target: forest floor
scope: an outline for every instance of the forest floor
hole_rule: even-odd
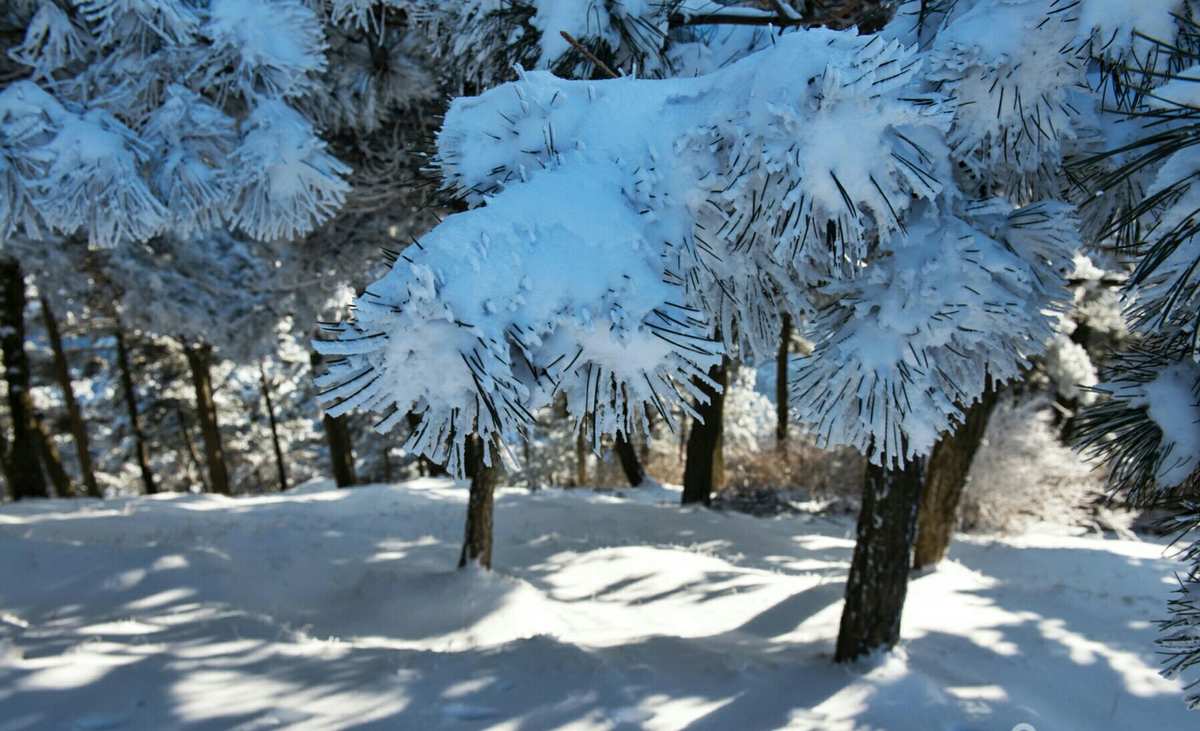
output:
[[[950,561],[912,581],[900,649],[848,668],[830,663],[854,532],[851,519],[804,514],[769,518],[678,507],[669,487],[611,492],[502,490],[497,503],[496,571],[456,571],[466,491],[444,480],[338,491],[309,485],[285,495],[245,498],[169,495],[146,498],[30,502],[0,506],[0,729],[354,728],[411,729],[802,729],[812,731],[1106,731],[1195,727],[1196,716],[1185,710],[1179,683],[1158,677],[1153,619],[1163,616],[1178,565],[1164,556],[1164,541],[1087,537],[1067,528],[1043,527],[1016,538],[957,536]]]

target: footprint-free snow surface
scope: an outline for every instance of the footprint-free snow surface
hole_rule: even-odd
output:
[[[167,495],[149,498],[28,502],[0,506],[0,729],[353,728],[410,729],[803,729],[815,731],[1088,731],[1195,728],[1198,718],[1185,710],[1180,683],[1158,677],[1153,620],[1163,615],[1177,565],[1165,557],[1162,542],[1088,538],[1049,528],[1009,540],[958,536],[949,562],[912,582],[898,651],[849,668],[830,663],[854,532],[852,522],[807,515],[765,519],[674,506],[678,494],[662,488],[616,493],[503,490],[497,499],[495,572],[456,571],[466,490],[449,482],[430,480],[342,491],[307,487],[283,496],[248,498]]]

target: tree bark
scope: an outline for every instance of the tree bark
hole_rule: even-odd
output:
[[[191,372],[207,467],[210,485],[213,492],[224,495],[231,495],[229,479],[217,414],[212,390],[211,371],[212,349],[208,344],[184,346],[184,352]]]
[[[98,498],[103,497],[96,479],[86,424],[75,393],[58,322],[47,298],[43,295],[41,302],[43,318],[54,358],[54,372],[63,395],[80,469],[82,482],[89,497]]]
[[[626,438],[623,432],[619,432],[616,437],[614,448],[621,464],[624,474],[632,487],[639,487],[645,480],[645,471],[642,463],[632,444]]]
[[[332,471],[338,488],[350,487],[357,484],[352,439],[344,416],[335,418],[326,413],[322,413],[322,421],[330,453]],[[309,357],[314,373],[319,372],[321,360],[319,354],[312,352]]]
[[[847,582],[845,602],[837,641],[835,662],[851,661],[879,649],[891,649],[899,639],[902,611],[905,600],[921,485],[921,465],[916,461],[897,471],[868,464],[861,509],[857,526],[857,539]]]
[[[148,450],[145,437],[141,428],[139,410],[128,350],[121,323],[118,321],[115,328],[116,352],[121,383],[132,435],[134,439],[135,458],[138,464],[145,494],[156,494],[157,488],[149,465]]]
[[[332,468],[336,483],[339,488],[347,488],[357,484],[352,441],[344,416],[335,418],[326,413],[323,417],[323,423],[329,445]]]
[[[203,492],[207,493],[211,491],[205,476],[205,467],[196,450],[189,426],[182,406],[176,403],[176,413],[180,436],[191,464],[195,467],[201,483]]]
[[[937,564],[945,557],[957,520],[957,511],[975,454],[982,442],[990,416],[997,401],[997,393],[989,386],[978,401],[967,409],[963,425],[952,434],[944,435],[934,447],[926,463],[918,517],[918,524],[914,550],[913,569],[920,569]]]
[[[484,444],[478,437],[473,435],[467,439],[465,458],[470,472],[471,481],[463,544],[458,565],[460,569],[474,563],[486,569],[492,569],[493,534],[494,494],[499,474],[499,465],[494,462],[491,466],[484,465]]]
[[[720,386],[720,390],[712,394],[709,404],[695,404],[704,421],[694,419],[688,436],[681,503],[686,504],[700,503],[706,506],[711,504],[712,493],[720,489],[724,484],[723,435],[723,418],[725,394],[728,385],[729,363],[725,358],[721,363],[710,370],[708,376]],[[708,389],[707,385],[698,384],[703,388]]]
[[[786,451],[789,428],[789,367],[790,345],[792,334],[792,323],[791,316],[785,313],[782,318],[780,341],[776,362],[776,409],[777,413],[776,436],[776,445],[780,452]]]
[[[39,439],[30,392],[30,370],[28,356],[24,348],[26,335],[24,317],[26,298],[24,277],[18,261],[9,257],[0,258],[0,295],[3,299],[0,310],[0,341],[8,390],[7,396],[13,432],[4,466],[10,492],[14,500],[32,497],[49,497],[49,489],[41,468]]]
[[[585,485],[587,481],[587,456],[588,452],[584,433],[582,425],[576,435],[575,453],[576,459],[576,486],[581,487]]]
[[[259,366],[260,374],[260,384],[268,416],[277,468],[277,477],[280,491],[286,491],[288,487],[286,464],[279,437],[276,415],[271,397],[271,389],[266,374],[264,365],[260,362]]]
[[[34,416],[35,438],[40,458],[46,474],[54,488],[56,497],[76,497],[75,491],[68,474],[62,463],[61,456],[52,436],[46,428],[43,421],[35,412]]]

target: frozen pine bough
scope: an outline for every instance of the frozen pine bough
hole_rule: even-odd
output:
[[[655,80],[570,81],[539,71],[451,106],[439,136],[437,161],[447,189],[468,206],[409,247],[390,273],[357,299],[355,320],[331,328],[333,338],[317,346],[337,360],[323,382],[332,411],[375,410],[384,430],[414,411],[422,422],[407,446],[460,469],[464,438],[473,433],[506,445],[518,440],[537,409],[564,393],[571,414],[598,445],[601,435],[644,429],[647,408],[669,415],[707,397],[706,371],[725,353],[772,350],[782,312],[805,322],[816,351],[798,361],[794,395],[800,416],[826,443],[855,445],[877,463],[893,465],[925,453],[981,393],[987,373],[998,381],[1015,377],[1054,332],[1055,312],[1071,299],[1063,281],[1081,241],[1076,214],[1064,196],[1063,158],[1099,146],[1100,100],[1086,89],[1091,34],[1049,2],[1000,3],[1002,20],[1032,36],[1020,45],[969,44],[971,29],[987,26],[990,3],[959,3],[960,10],[917,22],[906,5],[891,28],[876,37],[817,29],[782,34],[768,48],[704,76]],[[1020,63],[1009,54],[1040,52],[1061,48],[1043,62],[1054,74],[992,85]],[[1010,96],[1020,90],[1068,109],[1051,123]],[[1006,111],[999,120],[976,111],[984,93]],[[1012,155],[991,155],[996,140],[1008,141]],[[963,104],[955,89],[971,88],[975,103]],[[1038,137],[1026,140],[1026,127],[1040,121]]]

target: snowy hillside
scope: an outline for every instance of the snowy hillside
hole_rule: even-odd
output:
[[[235,499],[177,495],[115,500],[32,501],[0,507],[0,729],[337,728],[437,729],[764,729],[934,731],[1078,730],[1179,729],[1192,726],[1179,684],[1158,678],[1150,618],[1161,615],[1177,565],[1164,558],[1161,543],[1072,536],[1046,529],[1008,540],[958,536],[948,563],[911,583],[900,650],[881,661],[846,667],[831,664],[853,526],[816,515],[774,519],[677,508],[677,493],[661,488],[620,493],[502,490],[497,498],[496,572],[456,572],[466,489],[433,480],[340,491],[306,487],[283,496]]]

